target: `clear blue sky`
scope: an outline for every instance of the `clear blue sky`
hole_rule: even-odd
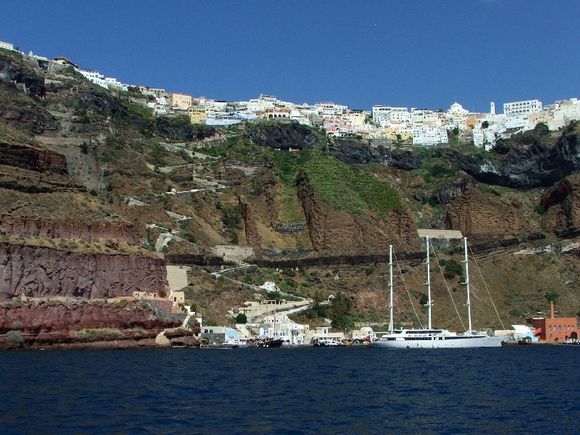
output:
[[[500,107],[504,101],[538,98],[546,102],[579,95],[580,86],[580,0],[574,0],[288,0],[197,0],[98,0],[90,2],[74,0],[2,0],[0,11],[0,39],[50,57],[64,55],[86,68],[94,68],[121,81],[227,100],[249,99],[265,92],[295,102],[335,101],[352,107],[369,109],[373,104],[405,105],[415,107],[446,108],[456,99],[470,110],[487,111],[490,99]]]

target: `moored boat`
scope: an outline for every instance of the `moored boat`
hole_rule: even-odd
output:
[[[467,296],[467,304],[468,328],[466,332],[462,333],[451,332],[445,329],[433,328],[431,312],[432,305],[431,296],[430,270],[429,247],[429,237],[426,237],[427,296],[428,300],[426,305],[428,309],[428,327],[423,329],[404,329],[394,330],[393,287],[392,268],[393,264],[393,251],[391,245],[389,249],[389,315],[389,332],[378,339],[374,344],[379,347],[394,348],[467,348],[490,347],[501,347],[508,337],[502,336],[491,336],[485,332],[473,330],[472,326],[467,247],[467,238],[464,238],[464,259],[465,281]]]

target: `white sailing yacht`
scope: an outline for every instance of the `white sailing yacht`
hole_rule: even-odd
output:
[[[389,280],[388,284],[389,292],[389,332],[378,339],[374,344],[379,347],[396,348],[465,348],[488,347],[500,347],[503,341],[507,341],[508,337],[500,336],[490,336],[485,332],[472,330],[471,306],[467,244],[467,238],[464,237],[464,256],[465,284],[467,295],[466,303],[468,320],[468,329],[463,333],[458,333],[432,327],[432,306],[431,293],[430,270],[429,237],[426,236],[426,260],[427,276],[426,285],[427,289],[428,327],[424,329],[406,329],[394,330],[393,287],[393,247],[389,245]]]

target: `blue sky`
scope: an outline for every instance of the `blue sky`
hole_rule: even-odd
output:
[[[50,57],[65,55],[85,68],[93,68],[128,83],[141,84],[220,99],[239,100],[267,93],[296,102],[333,101],[368,110],[373,104],[405,105],[410,107],[445,108],[459,100],[467,109],[487,111],[491,99],[500,107],[504,101],[538,98],[546,102],[580,95],[580,30],[580,0],[367,0],[269,0],[146,0],[60,1],[3,0],[0,9],[0,39]]]

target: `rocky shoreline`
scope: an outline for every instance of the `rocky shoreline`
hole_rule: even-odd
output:
[[[13,300],[0,305],[0,349],[98,349],[103,348],[114,349],[181,346],[196,347],[200,344],[193,331],[181,327],[182,319],[156,311],[155,306],[136,300],[118,300],[110,301],[98,300],[78,301],[72,300],[38,299],[25,301]]]

